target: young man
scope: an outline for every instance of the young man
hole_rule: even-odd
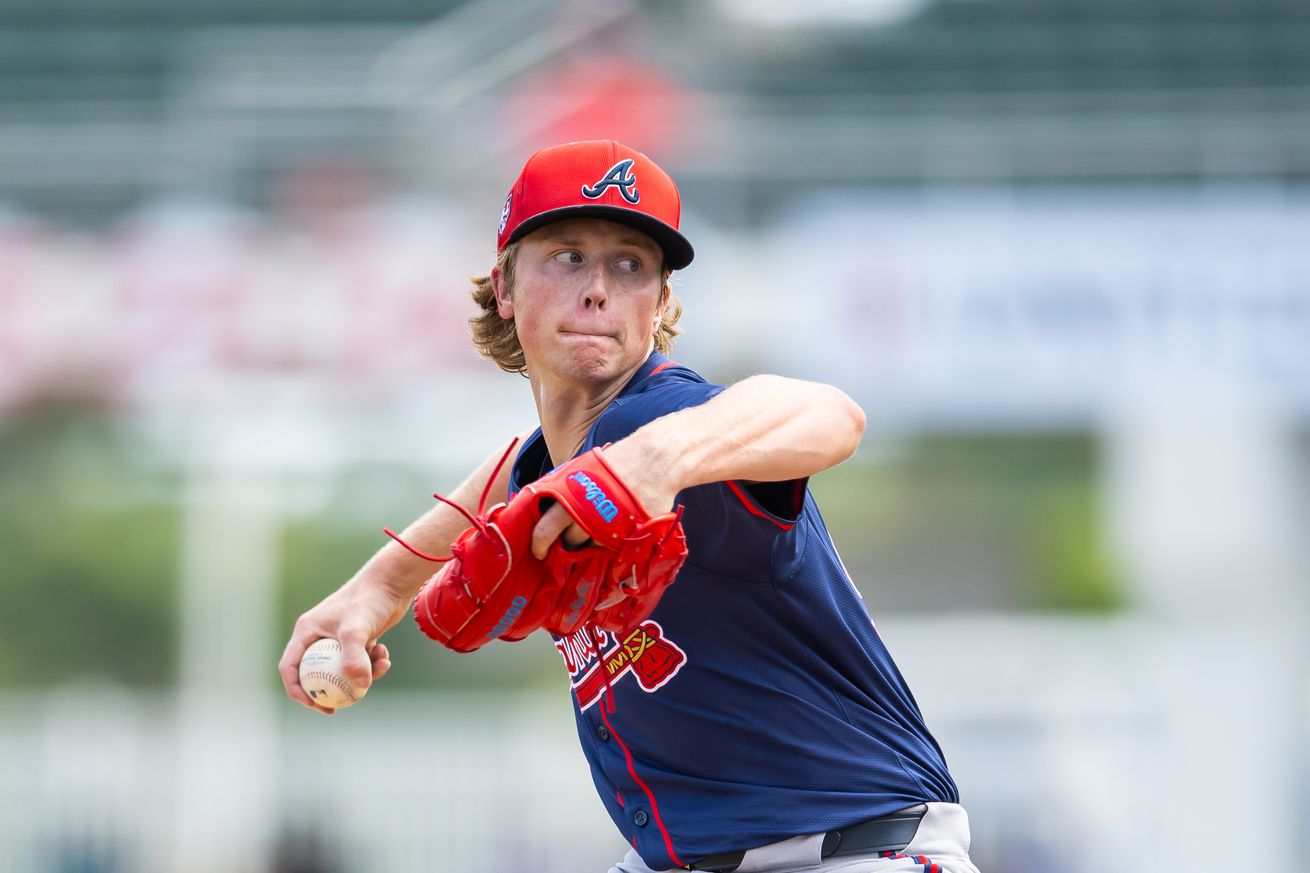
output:
[[[601,800],[632,849],[609,873],[641,873],[666,869],[977,873],[968,858],[968,823],[943,757],[838,557],[806,484],[808,477],[838,464],[855,452],[866,421],[859,407],[832,386],[759,375],[723,389],[667,358],[680,308],[667,279],[693,259],[692,247],[679,231],[680,199],[674,182],[647,157],[613,141],[597,141],[548,148],[531,156],[505,203],[498,235],[498,261],[489,276],[475,280],[474,342],[501,367],[529,377],[540,422],[490,488],[508,497],[563,462],[607,442],[606,461],[652,514],[683,505],[689,558],[648,619],[624,635],[586,630],[555,641],[570,673],[579,734]],[[313,707],[298,683],[297,665],[307,645],[322,636],[341,640],[348,675],[365,687],[391,666],[381,636],[402,618],[432,567],[391,543],[342,587],[299,619],[279,666],[289,696]],[[442,553],[468,525],[453,509],[439,505],[408,528],[403,537],[428,553]],[[572,544],[584,538],[559,506],[548,511],[534,531],[533,552],[541,558],[558,537]],[[453,499],[472,507],[493,473],[498,452],[460,486]],[[601,676],[606,662],[623,667]]]

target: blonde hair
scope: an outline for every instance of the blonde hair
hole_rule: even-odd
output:
[[[474,346],[504,371],[526,375],[527,367],[523,351],[516,332],[515,320],[502,318],[499,313],[493,282],[490,275],[472,277],[473,289],[472,296],[480,311],[469,319]],[[682,313],[681,301],[672,291],[670,279],[673,271],[662,267],[661,278],[661,294],[667,305],[654,335],[655,349],[666,354],[672,351],[674,338],[682,332],[677,326]],[[515,263],[518,246],[516,242],[509,245],[499,253],[496,262],[507,288],[513,289]]]

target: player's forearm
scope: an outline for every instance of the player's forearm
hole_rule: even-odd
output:
[[[412,598],[439,566],[432,562],[416,556],[394,541],[389,541],[361,567],[348,584],[382,587],[397,597]],[[453,543],[469,525],[468,519],[452,507],[442,503],[438,503],[400,532],[400,537],[413,547],[430,555],[445,556]],[[487,490],[488,506],[503,501],[508,487],[511,456],[496,470],[497,466],[505,454],[506,447],[502,446],[491,455],[452,492],[446,496],[475,514],[483,492]],[[487,485],[494,472],[496,477],[488,490]]]
[[[656,468],[667,470],[679,489],[706,483],[729,480],[778,481],[806,477],[827,469],[850,457],[858,447],[866,423],[863,411],[845,394],[833,386],[763,374],[736,383],[706,403],[655,420],[631,435],[656,462]]]
[[[356,572],[348,584],[383,588],[398,598],[411,599],[438,568],[437,564],[414,555],[394,541],[388,541]],[[444,505],[437,505],[406,527],[399,536],[413,547],[430,555],[446,556],[453,541],[470,525],[457,511]]]

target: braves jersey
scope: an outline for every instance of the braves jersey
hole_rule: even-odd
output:
[[[959,802],[956,789],[941,752],[838,556],[804,479],[785,483],[714,483],[679,492],[690,557],[649,618],[622,636],[588,629],[554,641],[570,675],[579,737],[601,799],[618,828],[653,870],[683,866],[711,854],[759,846],[795,836],[823,832],[927,801]],[[658,417],[705,402],[723,390],[656,352],[595,422],[580,452],[619,440]],[[521,448],[511,474],[511,495],[553,468],[540,429]]]

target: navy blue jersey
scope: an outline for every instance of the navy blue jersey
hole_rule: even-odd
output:
[[[923,723],[921,712],[877,632],[838,555],[805,481],[748,485],[732,482],[703,485],[679,493],[689,550],[688,560],[647,621],[623,636],[584,630],[555,642],[570,674],[580,740],[601,798],[616,825],[653,870],[685,865],[710,854],[759,846],[798,835],[835,829],[926,801],[958,802],[957,792],[939,747]],[[660,416],[705,402],[723,390],[656,352],[597,420],[580,452],[618,440]],[[550,471],[552,462],[539,429],[523,446],[512,471],[511,494]]]

